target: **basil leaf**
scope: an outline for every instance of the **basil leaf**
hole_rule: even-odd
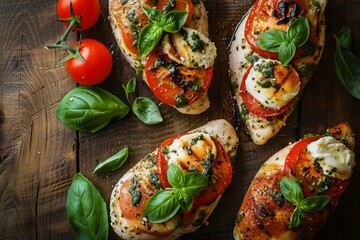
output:
[[[74,177],[67,196],[66,209],[68,221],[72,229],[76,239],[108,239],[108,220],[106,204],[99,192],[92,183],[81,174],[77,173]]]
[[[291,60],[294,56],[296,52],[296,47],[294,43],[283,42],[280,46],[279,49],[279,58],[280,62],[284,65],[287,65]]]
[[[199,195],[208,185],[208,183],[209,179],[204,175],[200,173],[196,172],[190,172],[185,174],[185,178],[184,185],[183,189],[186,189],[187,192],[191,193],[194,197]]]
[[[309,197],[301,201],[298,207],[302,210],[308,212],[314,213],[319,211],[325,207],[329,202],[332,199],[328,196],[322,195],[323,196],[319,196]]]
[[[135,92],[136,86],[136,78],[134,77],[132,77],[127,83],[126,85],[122,84],[122,86],[125,92],[126,96],[128,102],[130,103],[129,97],[129,93],[131,93]]]
[[[163,121],[163,119],[158,108],[155,103],[151,100],[145,97],[139,97],[137,98],[136,98],[132,106],[132,110],[139,120],[146,124],[152,125],[153,124],[157,124]]]
[[[127,105],[123,103],[120,99],[108,92],[98,87],[90,86],[81,86],[73,89],[63,97],[55,111],[56,116],[59,118],[64,125],[75,130],[83,132],[96,132],[109,124],[111,120],[115,118],[120,119],[127,115],[129,109]]]
[[[158,26],[157,25],[153,23],[149,23],[140,31],[138,44],[138,48],[140,56],[140,57],[144,57],[148,55],[160,40],[163,32],[163,28]]]
[[[351,30],[349,26],[343,26],[340,30],[340,31],[338,35],[339,42],[340,46],[346,49],[347,50],[351,51],[352,49],[352,41]]]
[[[300,47],[305,44],[305,43],[308,39],[310,34],[310,28],[309,23],[306,17],[302,17],[293,21],[289,27],[287,34],[287,38],[289,42],[294,44],[296,47]]]
[[[296,180],[291,179],[287,177],[282,177],[281,181],[280,182],[280,187],[281,191],[285,198],[294,204],[299,205],[299,203],[304,199],[302,191],[299,185]]]
[[[157,192],[150,198],[150,199],[146,205],[144,212],[144,216],[146,216],[147,217],[149,222],[155,223],[159,223],[164,222],[168,220],[176,214],[180,207],[180,205],[176,203],[175,196],[175,191],[171,190],[161,190]]]
[[[294,211],[291,216],[289,226],[290,229],[298,227],[301,225],[301,220],[304,216],[302,212],[302,210],[297,207],[296,207]]]
[[[180,188],[184,186],[185,180],[185,175],[178,165],[171,163],[168,168],[167,173],[167,178],[171,186],[175,188]]]
[[[166,15],[162,12],[156,9],[152,8],[144,7],[143,9],[148,18],[153,22],[157,24],[157,25],[161,23],[162,20],[165,16]]]
[[[286,41],[286,33],[282,31],[278,30],[269,30],[264,32],[260,35],[260,36],[257,41],[258,46],[262,49],[267,51],[274,52],[279,52],[280,45],[284,42]]]
[[[187,18],[188,14],[187,12],[174,10],[174,11],[169,12],[162,20],[162,26],[164,30],[165,31],[171,33],[175,33],[179,31],[185,23]]]
[[[186,210],[186,211],[190,211],[193,205],[193,195],[185,190],[181,189],[177,189],[179,190],[175,191],[175,197],[176,201],[180,206],[182,208]]]
[[[129,152],[128,151],[128,147],[125,147],[117,153],[112,156],[106,160],[97,165],[95,169],[93,170],[93,174],[104,173],[114,171],[120,168],[124,163],[127,160]]]

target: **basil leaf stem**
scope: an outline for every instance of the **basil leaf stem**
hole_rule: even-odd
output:
[[[287,65],[294,57],[296,52],[296,48],[304,45],[307,41],[309,37],[310,33],[310,28],[309,23],[306,17],[300,17],[302,18],[295,19],[290,25],[287,33],[280,30],[276,30],[272,29],[264,32],[260,35],[257,41],[258,46],[262,49],[271,52],[278,52],[280,62],[284,65]]]
[[[93,184],[80,173],[76,173],[68,192],[66,206],[67,219],[72,229],[76,239],[108,239],[108,220],[106,204],[100,193]]]
[[[124,164],[128,157],[129,151],[128,152],[128,147],[126,147],[121,150],[106,160],[97,165],[95,169],[93,170],[93,174],[104,173],[105,173],[117,170],[118,169]]]

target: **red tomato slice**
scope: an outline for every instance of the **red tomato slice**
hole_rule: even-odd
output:
[[[280,2],[286,2],[282,0],[257,0],[252,9],[247,20],[245,28],[245,37],[247,41],[253,50],[260,55],[266,58],[274,59],[278,60],[278,53],[275,53],[263,50],[257,45],[257,40],[262,33],[267,30],[272,29],[281,30],[286,32],[289,26],[289,22],[280,23],[279,21],[283,18],[282,12],[278,6]],[[296,17],[300,14],[299,13],[307,9],[308,3],[309,5],[309,0],[293,0],[293,1],[285,3],[286,7],[284,7],[286,17],[289,17],[293,10]],[[296,6],[292,4],[297,4],[297,10],[294,10],[294,6]]]
[[[290,151],[285,160],[284,170],[287,175],[291,177],[295,177],[303,183],[302,186],[303,193],[305,197],[313,196],[317,194],[321,190],[321,186],[319,186],[319,182],[324,179],[324,175],[322,169],[316,168],[313,163],[312,159],[307,152],[307,146],[312,142],[317,140],[323,136],[314,136],[302,140],[295,144]],[[326,177],[330,188],[325,193],[332,198],[337,198],[344,192],[347,187],[348,183],[348,179],[342,180],[330,177]]]
[[[194,198],[193,208],[200,206],[207,205],[211,203],[216,200],[216,198],[222,194],[230,183],[232,178],[232,167],[229,159],[227,154],[224,149],[218,141],[214,138],[212,138],[216,146],[217,152],[217,157],[214,162],[212,169],[213,173],[208,186],[200,195]],[[156,161],[156,165],[159,178],[163,188],[167,188],[171,187],[167,179],[167,175],[168,163],[162,150],[166,146],[170,146],[174,140],[184,135],[183,134],[168,139],[162,142],[158,149]]]
[[[168,57],[164,54],[160,48],[156,48],[151,52],[147,58],[145,66],[145,75],[150,88],[158,99],[167,105],[180,107],[184,106],[193,102],[202,96],[203,93],[206,92],[210,85],[213,73],[213,66],[207,69],[197,68],[187,68],[181,65],[175,67],[175,73],[170,69],[165,66],[162,66],[155,68],[157,62],[162,61],[166,63],[172,63]],[[183,105],[179,106],[179,102],[177,99],[180,95],[185,102]],[[200,88],[196,90],[192,89],[189,84],[195,84]]]
[[[123,41],[129,51],[133,54],[137,54],[138,52],[137,47],[134,45],[135,39],[133,35],[132,24],[128,16],[128,5],[119,3],[114,3],[112,7],[113,11],[117,12],[116,18],[119,23],[120,29],[122,33]],[[187,26],[191,20],[194,13],[194,8],[193,4],[191,0],[175,0],[175,9],[177,10],[184,11],[188,12],[188,16],[184,26]],[[140,33],[142,27],[145,27],[149,20],[146,15],[142,10],[137,10],[135,14],[137,23],[135,27],[137,28],[140,24],[142,26],[139,30]],[[159,10],[163,12],[164,7],[170,0],[159,0],[157,4],[153,3],[153,1],[146,1],[146,6],[152,8],[154,7]]]
[[[266,108],[247,91],[246,88],[245,82],[252,67],[252,64],[247,70],[243,77],[243,79],[240,88],[240,96],[241,96],[244,103],[249,112],[253,113],[255,115],[262,117],[272,117],[280,115],[290,108],[293,103],[294,100],[292,100],[287,104],[279,109],[274,109]]]

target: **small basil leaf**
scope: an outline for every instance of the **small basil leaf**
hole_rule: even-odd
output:
[[[167,178],[171,186],[175,188],[180,188],[184,186],[185,179],[185,175],[181,169],[180,168],[180,167],[173,163],[171,163],[168,168],[167,173]]]
[[[208,183],[209,179],[204,175],[200,173],[196,172],[190,172],[185,174],[185,179],[183,189],[192,194],[194,197],[199,195],[208,185]]]
[[[284,65],[287,65],[292,59],[295,55],[296,51],[296,47],[295,44],[286,42],[284,42],[280,45],[279,50],[279,58],[280,62]]]
[[[281,191],[285,198],[294,204],[297,205],[304,199],[303,194],[301,189],[296,180],[291,179],[287,177],[283,177],[280,182],[280,187]]]
[[[143,9],[148,18],[153,22],[157,24],[157,25],[161,23],[162,20],[165,16],[166,15],[162,12],[156,9],[152,8],[144,7]]]
[[[295,208],[295,209],[291,216],[289,226],[290,229],[298,227],[301,225],[301,220],[304,216],[301,209],[297,208]]]
[[[126,96],[128,102],[130,103],[129,97],[129,93],[131,93],[135,92],[136,86],[136,78],[134,77],[132,77],[125,86],[123,83],[122,86],[125,92]]]
[[[153,124],[157,124],[163,121],[163,119],[158,108],[155,103],[151,100],[145,97],[139,97],[137,98],[136,98],[132,106],[132,110],[139,120],[146,124],[152,125]]]
[[[77,173],[74,177],[67,196],[66,209],[68,221],[72,229],[76,239],[108,239],[108,220],[106,204],[99,192],[92,183],[81,174]]]
[[[75,130],[83,132],[91,132],[93,133],[101,129],[109,124],[111,120],[115,118],[120,119],[127,115],[129,109],[127,105],[123,103],[120,99],[108,92],[98,87],[90,86],[81,86],[73,89],[63,97],[55,111],[56,116],[59,118],[64,125]]]
[[[191,193],[187,192],[188,191],[181,189],[179,189],[175,191],[176,198],[175,198],[177,202],[180,206],[182,208],[186,210],[186,211],[190,211],[192,207],[193,203],[193,197]]]
[[[309,23],[306,17],[302,17],[293,21],[289,27],[287,34],[287,38],[289,42],[293,43],[296,47],[300,47],[305,44],[305,43],[308,39],[310,34],[310,28]]]
[[[175,191],[171,190],[160,190],[153,195],[147,203],[144,212],[144,216],[146,216],[147,217],[149,222],[154,223],[159,223],[164,222],[168,220],[176,214],[180,207],[180,205],[176,202],[175,195]]]
[[[278,30],[269,30],[264,32],[263,32],[258,39],[257,42],[258,45],[261,49],[272,52],[278,52],[279,50],[280,45],[285,41],[286,41],[286,33],[282,31]]]
[[[337,35],[339,40],[340,46],[346,49],[347,50],[351,51],[352,49],[352,41],[351,30],[349,26],[343,26],[340,30],[338,35]]]
[[[314,213],[319,211],[325,207],[329,202],[332,199],[328,196],[326,196],[322,195],[324,196],[319,196],[309,197],[301,201],[298,207],[302,209],[301,210],[308,212]]]
[[[179,31],[185,23],[187,18],[188,14],[187,12],[174,10],[174,11],[169,12],[162,20],[162,26],[164,30],[165,31],[171,33],[175,33]]]
[[[124,163],[127,160],[129,152],[128,151],[128,147],[125,147],[117,153],[112,156],[106,160],[97,165],[95,169],[93,170],[93,174],[104,173],[114,171],[120,168]]]
[[[140,31],[138,43],[138,48],[140,56],[140,57],[144,57],[148,55],[160,40],[163,32],[163,28],[158,26],[157,25],[153,23],[149,23]]]

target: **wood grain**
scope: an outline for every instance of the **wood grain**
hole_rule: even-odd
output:
[[[236,214],[251,181],[261,164],[274,153],[307,132],[321,132],[343,121],[348,121],[356,133],[360,134],[360,102],[345,91],[335,76],[333,56],[335,43],[332,35],[347,23],[353,29],[354,43],[360,42],[360,1],[330,0],[325,13],[327,20],[327,36],[325,50],[318,69],[306,88],[301,100],[284,128],[264,146],[253,145],[236,118],[227,70],[227,48],[234,29],[241,16],[248,11],[254,1],[240,0],[212,0],[204,2],[209,13],[210,35],[218,49],[218,57],[215,64],[213,81],[209,91],[211,106],[206,112],[198,116],[182,115],[174,109],[165,105],[159,107],[165,122],[154,126],[143,125],[132,113],[119,121],[114,122],[96,134],[77,133],[63,126],[53,112],[63,96],[76,85],[69,77],[64,67],[54,65],[65,53],[60,50],[45,50],[44,46],[57,40],[65,30],[63,26],[53,20],[56,16],[56,0],[17,1],[1,0],[0,5],[0,174],[0,239],[74,239],[66,220],[65,207],[67,192],[74,174],[79,171],[91,180],[108,203],[113,187],[120,177],[140,159],[153,150],[166,138],[195,128],[213,119],[224,118],[237,127],[240,144],[234,168],[233,181],[209,220],[209,226],[204,226],[195,233],[182,237],[182,239],[231,239]],[[349,188],[334,214],[318,233],[315,239],[360,239],[357,217],[360,213],[360,195],[357,190],[360,179],[359,166],[356,166]],[[94,38],[109,46],[114,46],[114,64],[111,76],[99,86],[125,100],[125,96],[121,86],[136,74],[121,54],[112,35],[108,19],[108,1],[101,1],[102,9],[100,20],[93,28],[82,33],[83,38]],[[97,164],[115,153],[125,146],[129,146],[130,154],[128,161],[117,172],[96,176],[91,173]],[[137,91],[130,97],[145,96],[159,103],[145,84],[137,76]],[[119,239],[110,227],[108,239]],[[360,47],[354,46],[354,53],[360,57]],[[360,156],[359,146],[355,155]],[[75,41],[75,32],[70,40]]]

